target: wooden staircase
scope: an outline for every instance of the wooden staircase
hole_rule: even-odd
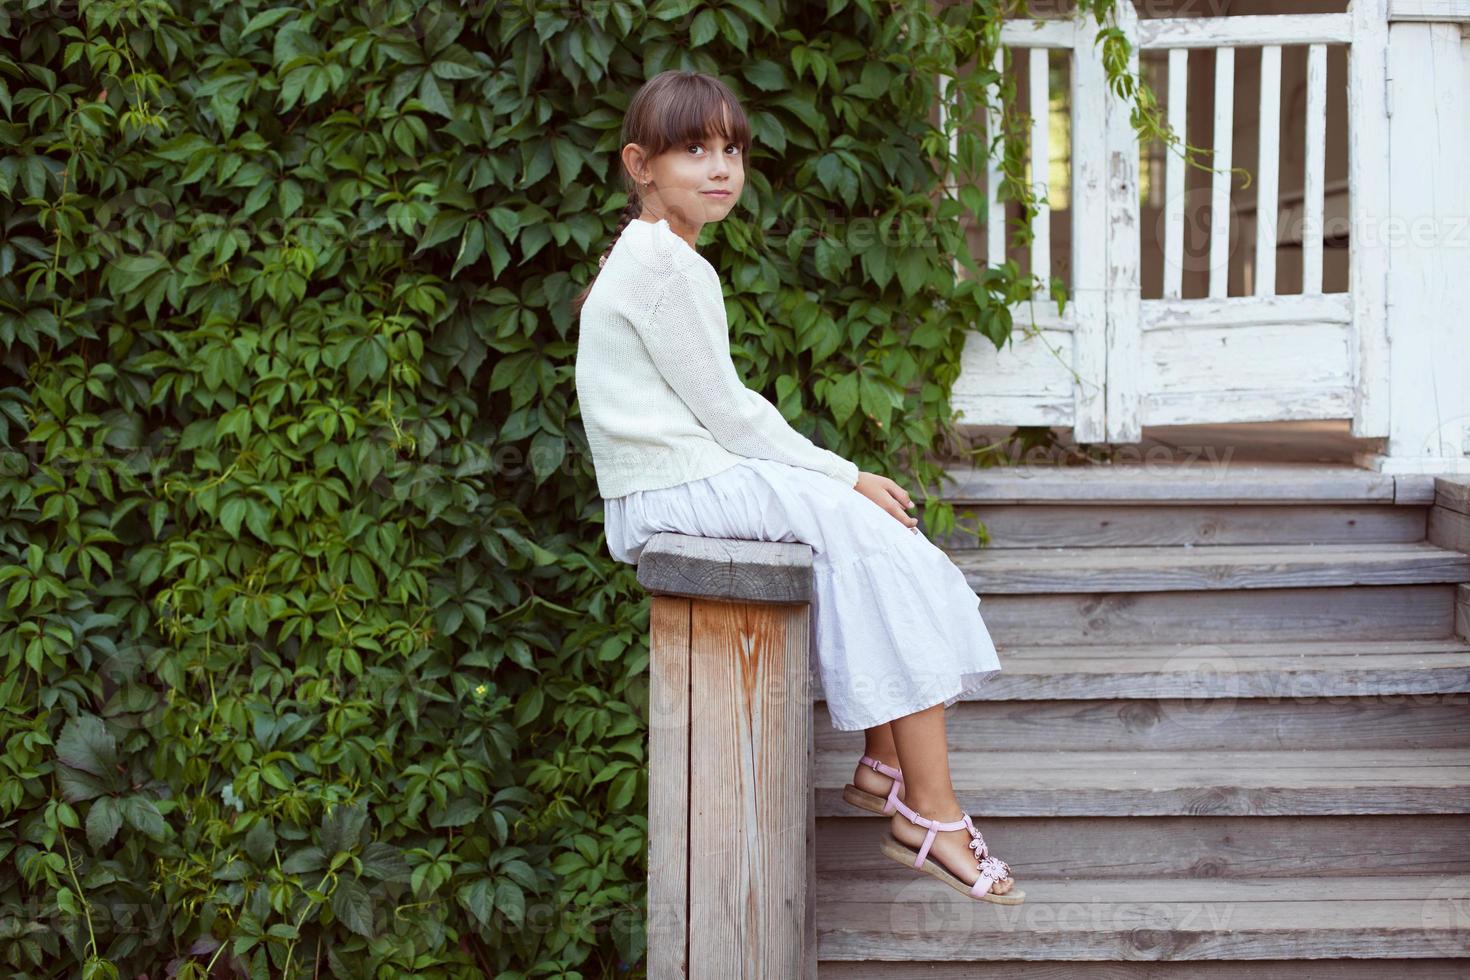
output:
[[[818,975],[828,978],[1292,977],[1470,976],[1470,530],[1470,481],[1385,474],[1345,466],[1285,464],[1204,468],[1144,466],[1083,469],[957,471],[945,494],[961,516],[979,516],[992,538],[985,550],[963,535],[940,540],[974,584],[1005,670],[979,700],[958,702],[948,713],[952,770],[960,799],[1028,895],[1019,907],[980,903],[883,857],[877,848],[888,819],[863,813],[840,799],[862,749],[862,733],[834,732],[815,682]]]

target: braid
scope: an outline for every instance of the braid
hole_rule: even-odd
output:
[[[630,192],[628,200],[611,240],[600,257],[598,264],[598,272],[602,269],[611,253],[614,246],[630,222],[638,218],[641,213],[643,204],[641,197],[635,192]],[[574,316],[579,316],[582,308],[592,289],[592,283],[598,278],[595,272],[588,284],[571,302],[571,309]]]
[[[642,208],[641,198],[636,195],[630,195],[626,206],[621,215],[620,220],[612,236],[612,242],[607,246],[599,260],[599,270],[605,264],[615,244],[628,224],[640,215]]]

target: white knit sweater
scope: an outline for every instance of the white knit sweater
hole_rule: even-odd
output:
[[[662,219],[656,222],[633,219],[613,247],[582,308],[575,371],[577,395],[601,497],[614,498],[640,490],[663,488],[711,476],[749,457],[781,461],[823,473],[851,489],[860,474],[856,464],[818,446],[791,427],[770,400],[742,384],[732,361],[722,288],[716,270]]]

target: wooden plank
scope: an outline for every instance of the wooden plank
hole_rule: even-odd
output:
[[[1458,476],[1439,476],[1434,479],[1434,506],[1470,516],[1470,477]]]
[[[690,854],[689,977],[701,978],[798,976],[807,964],[809,794],[806,735],[809,709],[808,606],[702,601],[693,602],[691,618],[691,689],[703,692],[690,719],[690,758],[688,835]]]
[[[1135,504],[1148,505],[1204,502],[1258,504],[1275,501],[1301,504],[1395,502],[1395,476],[1343,464],[1288,463],[1229,463],[1210,458],[1175,465],[1135,464],[1089,467],[1028,466],[999,468],[953,467],[946,470],[946,481],[930,491],[952,503],[1018,504],[1103,502],[1112,505]]]
[[[1003,649],[1001,674],[964,705],[1013,701],[1135,699],[1261,699],[1295,701],[1319,698],[1397,698],[1427,710],[1411,718],[1416,738],[1425,737],[1424,725],[1436,725],[1434,711],[1444,704],[1462,705],[1470,688],[1470,647],[1460,637],[1434,640],[1299,641],[1214,644],[1105,644],[1035,646],[1013,645]],[[1216,718],[1226,710],[1210,704],[1186,704],[1169,708],[1192,724],[1212,712]],[[812,686],[816,710],[825,716],[824,692],[819,682]],[[1366,737],[1388,737],[1376,731]]]
[[[1391,105],[1389,151],[1393,176],[1391,217],[1371,230],[1388,239],[1392,252],[1387,298],[1392,356],[1391,442],[1378,466],[1412,468],[1442,473],[1470,471],[1467,440],[1470,423],[1470,319],[1466,315],[1466,283],[1470,281],[1470,192],[1466,179],[1470,126],[1464,107],[1470,90],[1470,45],[1465,45],[1459,26],[1443,23],[1402,23],[1391,28],[1388,58]]]
[[[1107,194],[1106,177],[1107,149],[1106,134],[1097,121],[1104,118],[1109,91],[1100,47],[1092,43],[1096,30],[1090,16],[1080,15],[1073,21],[1078,38],[1072,63],[1070,138],[1072,159],[1071,301],[1069,305],[1076,326],[1072,338],[1072,367],[1078,377],[1066,379],[1072,395],[1073,415],[1073,438],[1082,443],[1098,441],[1105,436],[1105,388],[1107,364],[1107,281],[1106,258]],[[994,386],[996,372],[976,375],[987,390]],[[1054,357],[1047,362],[1046,371],[1055,371]]]
[[[806,602],[812,599],[811,546],[805,543],[724,539],[660,532],[655,534],[642,552],[637,568],[637,581],[652,594],[743,601],[779,603]]]
[[[950,760],[951,777],[960,799],[974,798],[984,816],[1052,816],[1372,814],[1470,812],[1470,748],[1393,750],[1163,751],[1006,751],[954,752]],[[819,817],[863,814],[842,799],[842,788],[851,777],[853,762],[849,752],[836,759],[817,754],[816,798]]]
[[[1258,297],[1275,295],[1277,231],[1279,207],[1278,196],[1281,89],[1281,44],[1269,44],[1262,47],[1259,110],[1259,142],[1257,176],[1255,267],[1254,294]]]
[[[1168,592],[987,595],[984,599],[985,622],[1004,659],[1006,648],[1019,645],[1181,642],[1215,643],[1228,636],[1232,641],[1334,639],[1440,639],[1454,634],[1456,590],[1452,584],[1414,586],[1360,586],[1332,589],[1271,589]]]
[[[1139,43],[1144,49],[1217,48],[1224,46],[1257,46],[1273,44],[1347,43],[1353,39],[1353,25],[1348,14],[1274,14],[1219,17],[1152,18],[1140,21]]]
[[[1132,505],[1082,504],[1063,506],[1016,504],[954,507],[958,530],[948,534],[934,534],[921,517],[921,527],[932,542],[949,552],[974,551],[981,545],[962,530],[982,521],[990,547],[1087,547],[1133,545],[1174,545],[1404,542],[1425,539],[1425,509],[1405,506],[1363,505],[1322,505],[1318,506],[1194,504],[1145,508]]]
[[[1464,963],[1453,959],[1379,959],[1359,960],[1330,958],[1309,960],[1177,961],[1122,962],[1092,961],[1086,965],[1087,980],[1261,980],[1265,977],[1291,976],[1292,980],[1379,980],[1387,975],[1400,980],[1464,980]],[[1011,960],[988,962],[918,962],[892,961],[850,962],[830,960],[819,963],[819,980],[1010,980],[1076,980],[1078,969],[1073,963]]]
[[[650,608],[648,862],[648,975],[679,979],[688,976],[689,755],[691,599],[655,595]]]
[[[978,696],[957,703],[947,712],[946,737],[950,753],[1025,751],[1041,746],[1054,751],[1142,751],[1289,750],[1325,747],[1360,750],[1470,749],[1470,725],[1465,724],[1470,699],[1463,690],[1470,658],[1464,650],[1442,656],[1456,664],[1462,689],[1459,693],[1432,692],[1419,695],[1391,695],[1366,685],[1331,696],[1312,685],[1282,678],[1277,694],[1257,698],[1228,690],[1233,677],[1269,669],[1268,663],[1239,664],[1221,647],[1217,653],[1203,645],[1195,655],[1181,655],[1176,663],[1155,663],[1156,674],[1219,673],[1224,681],[1213,683],[1214,693],[1198,697],[1173,697],[1166,693],[1143,692],[1138,697],[1069,699],[1058,695],[1022,701],[989,699],[987,685]],[[851,764],[852,735],[832,729],[829,721],[817,741],[819,757],[834,756],[837,767]],[[1033,656],[1037,648],[1003,653],[1001,674],[1044,666],[1052,661]],[[1062,670],[1091,669],[1096,677],[1108,664],[1080,659],[1061,663]],[[1121,674],[1123,657],[1111,662]]]
[[[1057,592],[1172,591],[1227,589],[1264,589],[1359,585],[1405,585],[1470,581],[1470,555],[1422,542],[1383,542],[1340,545],[1222,545],[1198,548],[1133,546],[1104,548],[992,549],[955,555],[953,560],[978,594]]]
[[[1248,296],[1182,300],[1147,299],[1142,304],[1144,330],[1258,326],[1284,324],[1297,325],[1316,323],[1351,324],[1352,310],[1350,298],[1344,293],[1320,294],[1314,295],[1281,295],[1266,297]]]
[[[1192,392],[1187,390],[1150,393],[1140,401],[1140,414],[1147,425],[1156,426],[1319,420],[1344,417],[1351,409],[1353,391],[1348,384],[1326,387],[1292,387],[1283,391],[1274,387],[1235,389],[1227,388]]]
[[[1005,20],[1001,27],[1001,43],[1007,47],[1069,49],[1076,43],[1074,26],[1072,20],[1056,18],[1048,19],[1043,18],[1029,19],[1014,18]]]
[[[1416,505],[1421,504],[1433,504],[1436,499],[1435,487],[1438,476],[1427,473],[1393,473],[1394,487],[1394,499],[1396,504]]]
[[[1352,330],[1345,324],[1321,322],[1304,324],[1218,327],[1201,324],[1167,329],[1151,329],[1143,333],[1141,367],[1144,391],[1140,411],[1146,423],[1157,425],[1304,419],[1341,418],[1351,409],[1353,394]]]
[[[1390,358],[1386,311],[1389,254],[1386,236],[1375,233],[1392,216],[1388,170],[1383,161],[1390,139],[1386,91],[1388,31],[1387,0],[1353,0],[1347,15],[1352,21],[1352,43],[1348,51],[1348,143],[1349,209],[1352,240],[1349,256],[1349,289],[1352,300],[1358,374],[1351,432],[1354,437],[1382,437],[1390,434]]]
[[[1470,0],[1390,0],[1388,14],[1389,22],[1402,21],[1454,23],[1470,24]]]
[[[1140,250],[1139,149],[1126,102],[1109,96],[1103,121],[1107,148],[1107,171],[1108,219],[1106,237],[1108,310],[1107,315],[1106,438],[1115,442],[1135,442],[1141,437],[1142,421],[1139,413],[1141,340],[1140,319]],[[1116,28],[1130,45],[1128,69],[1135,76],[1139,75],[1138,18],[1132,3],[1116,5]]]
[[[1463,815],[1391,815],[1334,815],[1304,818],[1247,816],[988,818],[976,822],[992,847],[1016,868],[1024,868],[1028,881],[1059,878],[1120,879],[1194,877],[1241,879],[1327,875],[1360,878],[1379,874],[1434,875],[1470,874],[1470,851],[1463,846],[1470,832],[1470,817]],[[852,818],[827,817],[820,820],[819,875],[886,873],[892,861],[872,845],[876,826],[888,819],[869,815]]]
[[[1208,295],[1212,298],[1224,298],[1228,293],[1231,200],[1230,193],[1233,146],[1233,95],[1235,86],[1234,47],[1215,48],[1212,194],[1210,230]]]
[[[1455,596],[1454,617],[1454,630],[1456,636],[1470,640],[1470,585],[1461,584],[1457,588]]]
[[[1436,546],[1470,554],[1470,515],[1435,506],[1429,509],[1426,540]]]
[[[1326,48],[1324,44],[1313,44],[1308,47],[1306,86],[1306,129],[1302,241],[1303,247],[1303,268],[1302,293],[1306,295],[1322,294],[1323,276],[1322,268],[1325,147],[1326,99]]]
[[[1166,163],[1165,184],[1165,234],[1163,298],[1179,299],[1182,295],[1185,182],[1185,162],[1182,150],[1169,151]],[[1187,137],[1188,50],[1176,47],[1168,52],[1167,124],[1182,140]]]
[[[903,960],[947,962],[1017,960],[1187,960],[1346,957],[1375,958],[1466,956],[1470,951],[1470,934],[1464,929],[1460,907],[1470,889],[1470,876],[1377,876],[1370,880],[1326,877],[1291,881],[1183,879],[1027,881],[1024,905],[1000,906],[976,901],[930,880],[920,888],[914,871],[897,866],[882,874],[823,879],[818,888],[825,922],[820,938],[822,960]]]

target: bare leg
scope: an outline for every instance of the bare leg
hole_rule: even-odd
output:
[[[936,705],[922,711],[893,720],[890,725],[905,781],[904,804],[925,818],[947,822],[961,819],[965,812],[958,802],[951,780],[943,705]],[[969,846],[972,837],[964,828],[937,833],[930,853],[955,876],[972,885],[979,877],[976,856]],[[890,828],[894,837],[916,849],[922,845],[928,829],[913,823],[901,813],[895,812],[890,819]],[[992,884],[991,893],[999,895],[1009,891],[1015,882],[1008,878]]]
[[[889,766],[901,769],[890,722],[865,730],[865,754]],[[886,798],[894,782],[892,778],[858,762],[852,783],[859,788],[875,795]],[[901,790],[898,798],[907,800],[906,791]]]

